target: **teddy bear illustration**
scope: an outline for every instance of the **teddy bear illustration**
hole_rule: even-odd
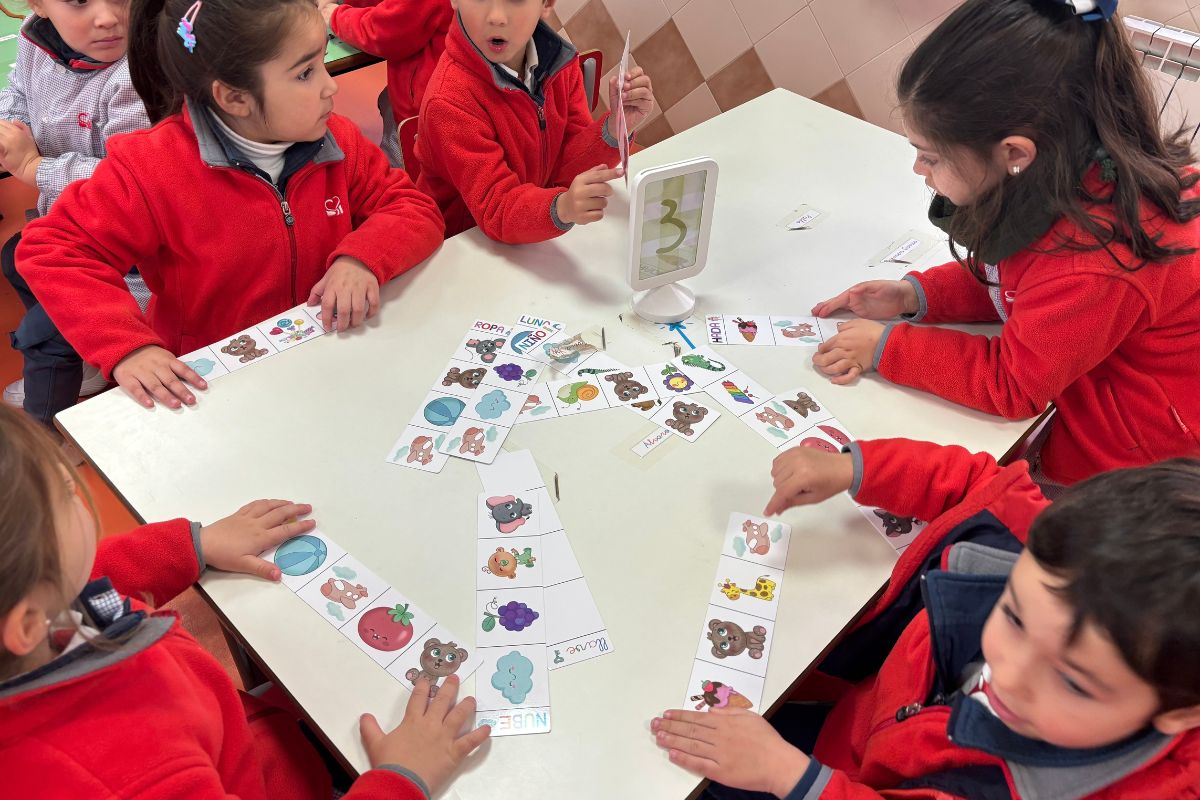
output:
[[[629,402],[648,392],[648,388],[633,379],[633,372],[621,372],[605,375],[604,380],[614,383],[614,392],[620,402]]]
[[[762,625],[755,625],[751,631],[746,631],[735,622],[713,619],[708,622],[709,633],[706,635],[712,644],[712,655],[719,659],[736,656],[746,651],[753,660],[761,659],[764,654],[767,630]]]
[[[532,567],[536,562],[536,557],[532,553],[532,548],[526,547],[521,551],[499,547],[488,559],[487,565],[483,571],[497,577],[515,579],[518,566]]]
[[[357,602],[362,599],[368,597],[368,591],[366,587],[360,584],[351,584],[346,581],[335,578],[329,578],[320,588],[321,594],[328,599],[343,606],[349,610],[354,610]]]
[[[436,693],[439,681],[448,676],[456,673],[469,656],[468,650],[460,647],[454,642],[443,643],[438,638],[431,638],[424,643],[419,662],[420,670],[415,668],[407,670],[405,678],[414,685],[422,676],[432,682],[431,695]]]
[[[496,339],[469,339],[464,346],[466,349],[474,351],[479,357],[482,362],[489,364],[496,359],[497,355],[496,351],[504,345],[507,340],[503,338]]]
[[[806,419],[810,411],[814,412],[818,412],[822,409],[807,392],[799,392],[794,400],[784,400],[783,403]]]
[[[228,344],[221,348],[221,352],[238,358],[240,363],[247,363],[257,358],[267,355],[269,351],[265,349],[257,348],[257,343],[252,337],[243,334],[230,340]]]
[[[771,543],[767,523],[755,523],[750,520],[744,520],[742,529],[749,551],[757,555],[764,555],[769,552]]]
[[[469,427],[463,432],[462,441],[459,451],[460,454],[469,454],[477,456],[482,455],[486,447],[486,439],[485,434],[482,428],[474,427]]]
[[[710,411],[706,408],[697,404],[689,404],[682,401],[675,401],[672,407],[673,419],[667,420],[665,424],[687,437],[694,434],[693,425],[701,422]]]
[[[428,465],[433,459],[434,448],[432,438],[428,436],[422,435],[414,438],[410,445],[410,449],[405,463],[411,463],[416,462],[422,465]]]
[[[886,536],[890,538],[897,537],[910,533],[916,520],[912,517],[900,517],[885,510],[876,508],[872,511],[881,520],[884,527]]]
[[[486,373],[486,368],[479,368],[469,369],[464,371],[457,367],[451,367],[440,383],[444,386],[450,386],[456,384],[464,388],[473,390],[479,386],[482,378]]]
[[[793,420],[771,408],[765,407],[755,414],[756,418],[761,422],[773,427],[779,428],[785,431],[791,430],[795,424]]]
[[[503,533],[511,533],[524,524],[533,512],[533,507],[519,498],[512,495],[488,497],[485,502],[498,530]]]
[[[792,326],[782,328],[781,333],[786,338],[803,338],[814,337],[815,333],[811,324],[805,323],[800,323]]]

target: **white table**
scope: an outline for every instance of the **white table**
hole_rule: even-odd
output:
[[[152,520],[178,516],[210,522],[255,497],[284,497],[312,503],[321,529],[452,629],[469,638],[479,623],[474,617],[475,497],[479,488],[473,464],[453,459],[439,476],[388,465],[383,458],[475,317],[509,323],[525,310],[581,327],[603,323],[610,353],[630,365],[664,359],[665,350],[616,318],[626,310],[627,199],[622,186],[605,221],[540,246],[501,247],[474,231],[449,240],[430,262],[388,286],[378,324],[347,337],[328,336],[220,380],[191,410],[147,412],[114,390],[62,413],[58,421],[141,518]],[[670,798],[688,795],[698,781],[667,762],[647,731],[650,717],[679,703],[686,687],[729,512],[760,512],[770,494],[771,446],[728,414],[694,444],[672,440],[641,461],[628,449],[652,427],[634,414],[616,410],[517,426],[506,447],[531,449],[547,477],[557,472],[562,493],[558,509],[615,644],[612,654],[552,673],[553,733],[495,740],[445,795],[480,800],[534,797]],[[895,277],[905,268],[866,269],[868,258],[911,227],[924,228],[928,191],[909,170],[913,151],[903,138],[780,89],[634,156],[633,170],[707,154],[722,167],[708,271],[690,283],[701,300],[700,312],[803,313],[817,301],[868,275]],[[399,722],[406,692],[285,587],[212,572],[201,583],[216,607],[349,762],[360,769],[368,766],[355,729],[359,713],[370,709],[386,727]],[[778,620],[789,633],[774,643],[764,704],[777,700],[878,590],[896,557],[845,497],[784,516],[795,528]],[[859,438],[905,435],[1003,455],[1029,427],[978,414],[871,377],[847,388],[832,386],[811,367],[809,350],[729,346],[722,353],[774,392],[807,383]],[[785,232],[778,220],[802,202],[825,208],[831,216],[811,232]]]

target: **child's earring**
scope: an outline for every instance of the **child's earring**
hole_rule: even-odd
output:
[[[1018,165],[1013,165],[1011,171],[1013,176],[1019,175],[1021,171],[1021,167]]]

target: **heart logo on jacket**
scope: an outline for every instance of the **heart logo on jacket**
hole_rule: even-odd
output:
[[[328,217],[333,217],[344,214],[340,198],[335,196],[335,197],[327,199],[325,202],[325,211]]]

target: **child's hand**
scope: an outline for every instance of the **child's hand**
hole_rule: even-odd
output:
[[[153,409],[155,400],[172,409],[180,408],[181,404],[194,405],[197,399],[188,389],[186,383],[198,389],[207,389],[207,383],[198,374],[168,351],[155,345],[148,345],[135,350],[120,361],[113,370],[111,377],[141,405]]]
[[[360,719],[360,734],[372,768],[390,764],[403,767],[419,775],[433,796],[438,795],[464,760],[490,735],[490,726],[482,726],[460,735],[463,726],[474,723],[475,701],[472,696],[455,705],[460,680],[455,674],[447,677],[433,699],[428,700],[432,684],[426,677],[418,679],[409,699],[403,721],[390,733],[384,734],[373,714],[364,714]]]
[[[772,471],[775,492],[764,511],[764,516],[775,516],[795,506],[818,504],[831,497],[850,488],[853,480],[853,460],[849,453],[830,453],[802,446],[786,450],[774,459]]]
[[[306,303],[310,306],[321,303],[320,316],[324,327],[329,330],[336,320],[336,330],[340,332],[363,324],[364,320],[372,318],[377,314],[379,307],[379,282],[373,273],[360,261],[343,255],[335,260],[321,280],[314,286]]]
[[[654,108],[654,99],[651,80],[641,67],[633,67],[626,75],[623,96],[618,98],[617,76],[610,77],[609,90],[609,109],[616,109],[619,103],[624,106],[627,130],[631,133],[650,116]],[[615,139],[618,135],[615,129],[615,116],[610,115],[607,125],[611,136]]]
[[[0,120],[0,167],[28,185],[36,185],[36,171],[41,159],[41,154],[30,130],[26,124],[20,121]]]
[[[605,165],[600,165],[580,174],[573,180],[567,191],[556,198],[556,210],[558,218],[563,222],[584,225],[603,219],[608,197],[614,192],[608,182],[622,176],[620,167],[610,169]]]
[[[743,709],[714,709],[707,712],[669,710],[650,722],[658,747],[668,750],[671,763],[729,787],[752,791],[765,791],[782,798],[790,794],[808,767],[810,758],[782,738],[769,723],[756,713]]]
[[[915,287],[907,281],[897,280],[874,280],[859,283],[835,297],[814,306],[811,313],[819,317],[826,317],[843,310],[848,310],[861,318],[878,320],[895,318],[901,314],[915,314],[919,309],[919,303]]]
[[[294,503],[286,500],[270,500],[262,499],[247,504],[232,515],[200,529],[201,552],[207,566],[225,571],[256,575],[267,580],[278,581],[281,575],[279,568],[274,564],[259,558],[258,554],[289,539],[312,530],[315,526],[315,520],[297,520],[296,518],[311,513],[311,505]]]
[[[323,18],[326,26],[331,29],[331,23],[333,14],[338,6],[338,0],[317,0],[317,7]]]
[[[830,377],[832,383],[842,385],[850,383],[860,375],[872,370],[876,349],[885,329],[881,323],[860,319],[838,323],[838,334],[820,345],[813,357],[813,363],[820,372]]]

